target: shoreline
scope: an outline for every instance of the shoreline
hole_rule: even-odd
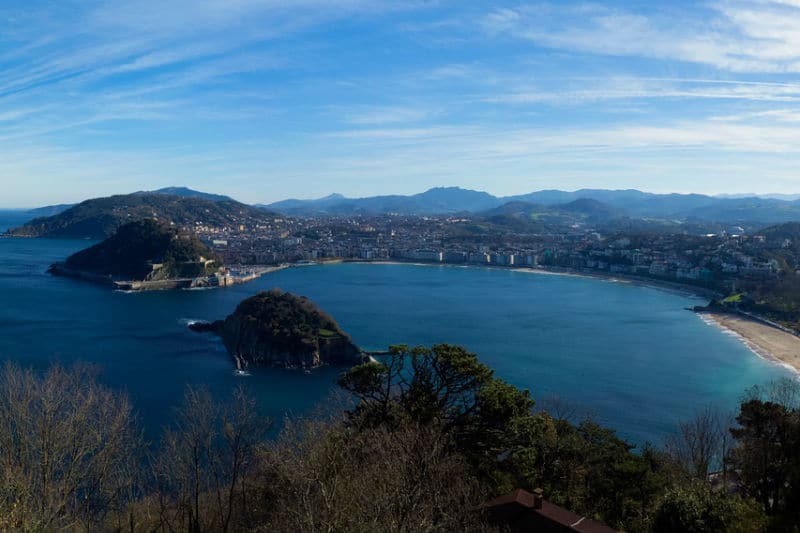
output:
[[[597,272],[565,269],[564,271],[530,267],[520,267],[513,270],[525,273],[531,273],[543,275],[555,275],[598,280],[607,282],[628,284],[696,297],[715,299],[723,296],[712,289],[698,286],[665,280],[654,279],[622,273],[608,274],[601,272]]]
[[[193,290],[222,289],[241,284],[249,283],[270,273],[288,268],[292,265],[285,264],[270,266],[255,266],[245,274],[216,274],[191,278],[173,278],[155,281],[120,280],[110,276],[98,274],[86,271],[67,268],[63,263],[59,262],[51,265],[47,272],[54,276],[76,279],[112,288],[116,291],[133,293],[166,290]]]
[[[497,265],[432,263],[413,261],[340,259],[304,263],[294,263],[256,267],[256,273],[252,278],[220,286],[207,288],[220,288],[253,280],[283,269],[316,265],[321,266],[352,263],[357,264],[463,268],[502,270],[530,274],[570,277],[617,283],[624,283],[694,297],[715,299],[720,296],[715,291],[702,287],[664,280],[652,279],[617,273],[591,272],[569,269],[552,269],[532,267],[509,267]],[[733,335],[755,355],[765,361],[782,366],[800,378],[800,336],[771,325],[757,318],[739,314],[714,311],[695,311],[698,316],[710,326],[716,327]],[[79,277],[97,283],[98,279],[88,279],[83,276],[76,276],[74,272],[60,274],[69,277]],[[141,288],[131,292],[141,292]],[[110,280],[104,279],[106,285]]]
[[[705,322],[733,335],[758,357],[771,363],[780,365],[800,377],[800,337],[767,324],[762,321],[739,314],[713,311],[701,311],[697,313]]]
[[[546,275],[591,279],[616,283],[623,283],[692,296],[711,299],[716,299],[724,296],[712,289],[699,286],[666,280],[654,279],[622,273],[609,273],[562,268],[552,269],[537,267],[528,267],[474,264],[434,263],[416,261],[347,259],[333,262],[319,262],[318,265],[350,263],[365,264],[422,266],[503,270],[529,274]]]
[[[739,314],[708,311],[695,311],[709,326],[716,327],[733,335],[757,357],[767,362],[781,366],[800,377],[800,336],[774,326],[770,325],[762,319]],[[508,267],[488,265],[463,265],[392,261],[381,261],[356,260],[347,262],[365,264],[381,264],[460,267],[505,270],[531,274],[565,276],[617,283],[626,283],[694,297],[717,299],[720,295],[712,290],[685,284],[624,275],[615,275],[571,270],[567,269],[555,270],[531,267]]]

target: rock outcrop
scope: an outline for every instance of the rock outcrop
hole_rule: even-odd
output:
[[[189,326],[195,332],[213,332],[219,335],[240,370],[253,366],[276,366],[290,368],[312,368],[327,364],[336,365],[348,365],[362,362],[362,352],[332,318],[307,299],[277,289],[273,289],[247,299],[240,303],[236,310],[224,320],[208,323],[195,323]]]

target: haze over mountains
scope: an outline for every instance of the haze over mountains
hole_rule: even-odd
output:
[[[610,230],[621,229],[643,231],[693,228],[701,232],[711,224],[738,225],[751,229],[792,221],[800,221],[800,201],[789,195],[785,198],[725,197],[694,194],[656,194],[633,190],[584,189],[576,191],[544,190],[522,195],[497,197],[485,192],[452,187],[439,187],[414,195],[396,195],[350,198],[334,194],[315,200],[286,200],[266,205],[252,206],[238,202],[226,196],[201,192],[184,187],[171,187],[162,189],[88,200],[75,205],[50,206],[30,211],[31,218],[37,217],[23,227],[10,231],[10,235],[31,236],[102,238],[109,235],[125,222],[153,216],[179,225],[207,224],[231,226],[267,223],[278,214],[297,217],[378,215],[393,214],[412,216],[459,215],[486,221],[497,229],[526,232],[583,224],[590,224]]]
[[[605,205],[602,209],[596,205],[585,205],[597,216],[604,208],[608,216],[681,220],[695,220],[736,223],[771,223],[800,220],[800,201],[789,195],[786,199],[755,197],[729,198],[696,194],[656,194],[633,190],[584,189],[576,191],[544,190],[521,195],[499,197],[483,192],[452,187],[431,189],[422,193],[408,196],[394,195],[353,199],[335,194],[316,200],[287,200],[262,206],[274,211],[295,216],[339,215],[361,214],[370,215],[389,213],[421,215],[469,213],[493,215],[504,210],[535,210],[535,206],[552,206],[569,204],[578,200],[592,200]]]
[[[715,197],[722,198],[736,199],[758,197],[756,198],[769,199],[774,199],[790,201],[800,200],[800,194],[786,194],[772,193],[766,194],[744,193],[738,194],[721,194],[715,195]]]

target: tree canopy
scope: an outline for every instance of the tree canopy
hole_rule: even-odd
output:
[[[430,347],[395,346],[383,359],[354,367],[339,378],[349,398],[328,404],[327,416],[287,420],[278,439],[265,438],[270,422],[258,415],[256,403],[240,389],[227,402],[202,389],[187,389],[185,400],[157,446],[141,440],[133,413],[125,396],[100,386],[87,369],[66,370],[56,367],[43,375],[10,365],[0,372],[0,528],[24,531],[72,529],[120,531],[258,531],[301,532],[334,531],[495,531],[481,511],[483,503],[514,488],[543,488],[546,500],[630,533],[796,533],[800,528],[799,481],[800,384],[786,381],[748,392],[734,422],[701,410],[696,420],[685,422],[664,450],[649,446],[637,449],[592,420],[576,420],[536,409],[529,393],[501,380],[473,354],[459,346],[437,345]],[[708,474],[722,463],[723,473]]]

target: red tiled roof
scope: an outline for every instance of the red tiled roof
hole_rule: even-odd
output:
[[[485,505],[491,520],[498,524],[509,526],[512,532],[525,533],[617,533],[615,530],[603,524],[570,511],[542,499],[540,506],[536,506],[536,496],[519,488],[510,494],[499,497]]]

